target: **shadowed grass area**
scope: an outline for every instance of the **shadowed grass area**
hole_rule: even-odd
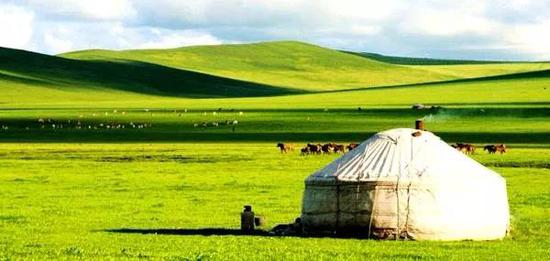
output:
[[[0,130],[0,141],[41,142],[131,142],[137,141],[154,142],[194,142],[207,141],[226,142],[267,141],[273,142],[282,141],[307,142],[322,141],[361,141],[382,130],[403,127],[412,127],[416,119],[423,118],[428,129],[450,142],[528,144],[532,146],[550,144],[550,109],[545,107],[536,108],[508,107],[475,107],[473,108],[451,108],[420,110],[413,110],[408,108],[336,109],[327,110],[315,109],[253,109],[245,110],[223,109],[153,109],[145,111],[132,109],[104,110],[100,109],[0,110],[0,125],[8,126],[8,130]]]
[[[27,143],[38,142],[50,142],[54,143],[61,142],[93,143],[102,142],[212,142],[271,142],[275,143],[281,141],[306,143],[307,142],[356,142],[364,140],[377,132],[299,132],[279,133],[265,132],[231,133],[229,130],[227,134],[213,133],[144,132],[128,132],[124,133],[111,131],[94,131],[96,132],[83,131],[79,133],[67,131],[61,131],[57,132],[27,132],[28,136],[24,136],[20,134],[12,132],[2,133],[0,140],[2,142],[23,142]],[[459,142],[467,142],[480,144],[489,143],[498,143],[517,144],[522,147],[526,145],[528,146],[547,147],[550,142],[548,132],[510,133],[484,133],[452,132],[437,132],[436,134],[450,143]]]

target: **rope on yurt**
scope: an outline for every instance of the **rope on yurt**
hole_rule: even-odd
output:
[[[398,240],[399,239],[400,229],[399,224],[400,226],[400,205],[399,190],[399,186],[400,174],[397,178],[396,187],[396,193],[397,211],[397,228],[396,233],[395,240]]]
[[[400,204],[399,189],[399,185],[400,179],[403,174],[403,166],[401,166],[402,162],[402,153],[399,153],[399,175],[397,176],[396,185],[396,195],[397,209],[396,213],[397,213],[396,221],[397,221],[396,231],[395,240],[399,240],[400,230]],[[412,145],[412,138],[411,140],[411,147]],[[397,140],[395,144],[398,144]],[[412,158],[412,153],[411,156]]]
[[[335,228],[337,231],[339,226],[340,212],[340,184],[338,178],[338,176],[336,176],[336,181],[335,179],[336,185],[336,221]],[[339,163],[336,170],[336,173],[340,173],[339,172],[341,166],[340,163]]]
[[[408,165],[403,167],[401,165],[402,161],[402,156],[401,152],[399,155],[400,159],[400,163],[399,174],[397,177],[396,184],[396,191],[397,213],[397,228],[396,233],[395,240],[399,240],[401,232],[400,229],[400,199],[399,195],[400,191],[399,184],[404,171],[410,167],[410,165],[413,161],[415,159],[414,154],[414,143],[412,137],[410,140],[410,158],[409,163]],[[411,182],[409,180],[409,185],[407,191],[407,197],[408,195],[407,203],[408,205],[410,201],[410,186]],[[409,204],[407,208],[405,228],[405,232],[407,232],[406,230],[406,226],[408,222],[409,210]]]
[[[407,237],[408,235],[408,229],[410,210],[410,204],[411,194],[410,192],[412,184],[412,180],[409,179],[409,183],[407,186],[407,206],[406,217],[405,221],[404,228],[406,235]],[[405,169],[409,169],[412,165],[415,159],[416,159],[413,147],[413,139],[411,139],[411,159],[409,163],[405,168]],[[422,175],[425,171],[425,169],[420,172],[421,171],[418,171],[417,176],[418,176]],[[419,154],[423,147],[421,146],[419,150],[415,154]]]
[[[371,210],[369,223],[368,232],[368,238],[372,237],[371,236],[372,223],[373,221],[374,213],[376,209],[376,202],[378,190],[376,185],[375,184],[374,188],[373,205],[372,203]]]
[[[407,187],[407,206],[405,218],[404,230],[405,234],[408,234],[408,224],[410,209],[410,187],[412,183],[412,182],[409,177],[409,183]],[[410,155],[411,156],[409,164],[406,167],[407,170],[411,165],[415,158],[413,144],[414,146],[413,138],[410,139],[411,143],[410,148],[411,148]],[[398,233],[397,237],[401,238],[401,233],[399,230],[399,226],[398,229]],[[398,227],[399,225],[399,214],[400,214],[398,209]],[[399,184],[399,179],[401,176],[400,174],[398,180],[398,186]],[[399,202],[398,203],[398,208],[400,208]],[[398,196],[398,201],[399,201],[399,197]],[[397,193],[399,194],[399,190]]]
[[[339,226],[340,212],[340,185],[338,181],[336,181],[336,201],[336,228],[337,230]]]
[[[404,231],[407,237],[408,237],[408,229],[410,209],[410,203],[411,195],[410,191],[412,183],[410,180],[407,189],[407,209],[405,222],[404,227],[405,231]]]

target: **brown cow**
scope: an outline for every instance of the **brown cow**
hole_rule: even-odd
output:
[[[496,146],[491,144],[489,145],[485,145],[483,150],[486,151],[488,151],[489,154],[494,154],[496,151]]]
[[[333,149],[335,153],[345,153],[345,146],[341,144],[333,144]]]
[[[279,143],[275,146],[278,147],[280,149],[281,153],[287,153],[294,150],[294,145],[292,144]]]
[[[496,145],[496,152],[499,152],[501,154],[506,153],[506,149],[507,149],[505,144],[498,144],[500,145]]]
[[[476,146],[472,144],[466,144],[466,148],[467,154],[471,154],[471,155],[475,154]]]
[[[463,143],[456,143],[456,145],[451,145],[452,147],[465,154],[474,154],[476,149],[475,145],[471,144]]]
[[[323,144],[321,147],[322,152],[325,153],[330,154],[328,153],[334,152],[334,144],[332,143],[326,143],[328,144]]]
[[[506,151],[506,146],[505,144],[501,144],[495,145],[492,144],[484,146],[484,151],[487,150],[489,154],[494,154],[497,152],[499,152],[501,154],[505,153]]]
[[[311,153],[320,154],[322,152],[322,148],[321,144],[313,144],[309,143],[305,146],[307,146],[310,152]]]
[[[346,149],[349,151],[353,150],[354,149],[360,145],[356,143],[350,143],[347,147],[346,145]]]

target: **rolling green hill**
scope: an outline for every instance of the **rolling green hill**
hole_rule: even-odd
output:
[[[90,61],[76,60],[5,48],[0,48],[0,81],[4,83],[0,88],[7,89],[7,86],[32,87],[46,88],[46,92],[52,89],[59,91],[94,92],[125,92],[184,97],[219,97],[252,96],[265,96],[286,94],[299,92],[294,90],[224,78],[201,73],[172,68],[150,63],[135,61]],[[9,90],[3,90],[6,95]]]
[[[115,60],[148,62],[179,69],[190,70],[224,77],[277,86],[313,91],[337,90],[389,85],[397,85],[423,82],[440,81],[516,73],[537,70],[550,69],[550,63],[494,63],[470,64],[471,61],[456,61],[440,60],[430,63],[426,61],[417,64],[439,64],[441,65],[419,66],[394,64],[397,59],[381,60],[338,51],[300,42],[289,41],[247,44],[184,47],[172,49],[109,51],[105,50],[87,50],[61,54],[62,57],[82,60],[111,61]]]
[[[343,52],[375,60],[382,62],[395,64],[408,65],[447,65],[470,64],[484,64],[507,63],[511,62],[500,61],[474,60],[445,59],[425,58],[413,57],[393,56],[367,52],[359,52],[343,51]]]
[[[466,78],[472,78],[511,74],[550,69],[550,63],[546,62],[505,61],[464,60],[448,59],[419,58],[413,57],[389,56],[374,53],[342,51],[344,52],[366,58],[370,60],[375,60],[381,62],[399,65],[405,65],[411,68],[415,68],[446,75],[459,79]]]
[[[0,106],[23,105],[52,105],[89,106],[123,104],[130,106],[176,104],[197,106],[221,104],[255,104],[261,107],[280,106],[316,107],[369,104],[374,105],[406,104],[434,99],[450,103],[468,103],[502,99],[508,102],[527,102],[535,96],[539,88],[548,85],[548,63],[516,63],[404,66],[385,63],[358,56],[299,42],[268,42],[255,44],[188,47],[162,50],[134,50],[122,51],[88,50],[53,56],[5,48],[0,49]],[[251,97],[256,96],[283,96],[278,98],[224,100],[216,99],[180,99],[185,98],[218,98]],[[284,96],[289,94],[303,94],[314,92],[319,94],[293,96]],[[369,92],[362,91],[371,88],[377,91]],[[331,100],[330,104],[325,104],[327,99]]]
[[[102,61],[125,60],[139,61],[157,64],[174,68],[196,71],[224,77],[277,86],[313,91],[347,89],[361,87],[389,85],[445,80],[456,78],[441,72],[426,71],[421,68],[412,68],[380,62],[305,43],[285,41],[286,42],[269,42],[250,44],[187,47],[172,49],[115,51],[103,50],[87,50],[63,54],[59,55],[68,58],[83,60],[98,60]]]

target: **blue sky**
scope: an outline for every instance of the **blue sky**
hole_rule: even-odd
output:
[[[332,48],[397,55],[443,58],[518,60],[550,60],[550,0],[482,0],[442,1],[388,0],[382,1],[360,0],[320,0],[314,1],[292,0],[267,1],[253,0],[198,0],[188,1],[158,0],[154,1],[138,0],[100,0],[88,1],[66,0],[0,0],[0,46],[24,49],[53,54],[74,50],[94,48],[119,49],[150,48],[165,48],[194,45],[253,42],[271,40],[300,40]]]

